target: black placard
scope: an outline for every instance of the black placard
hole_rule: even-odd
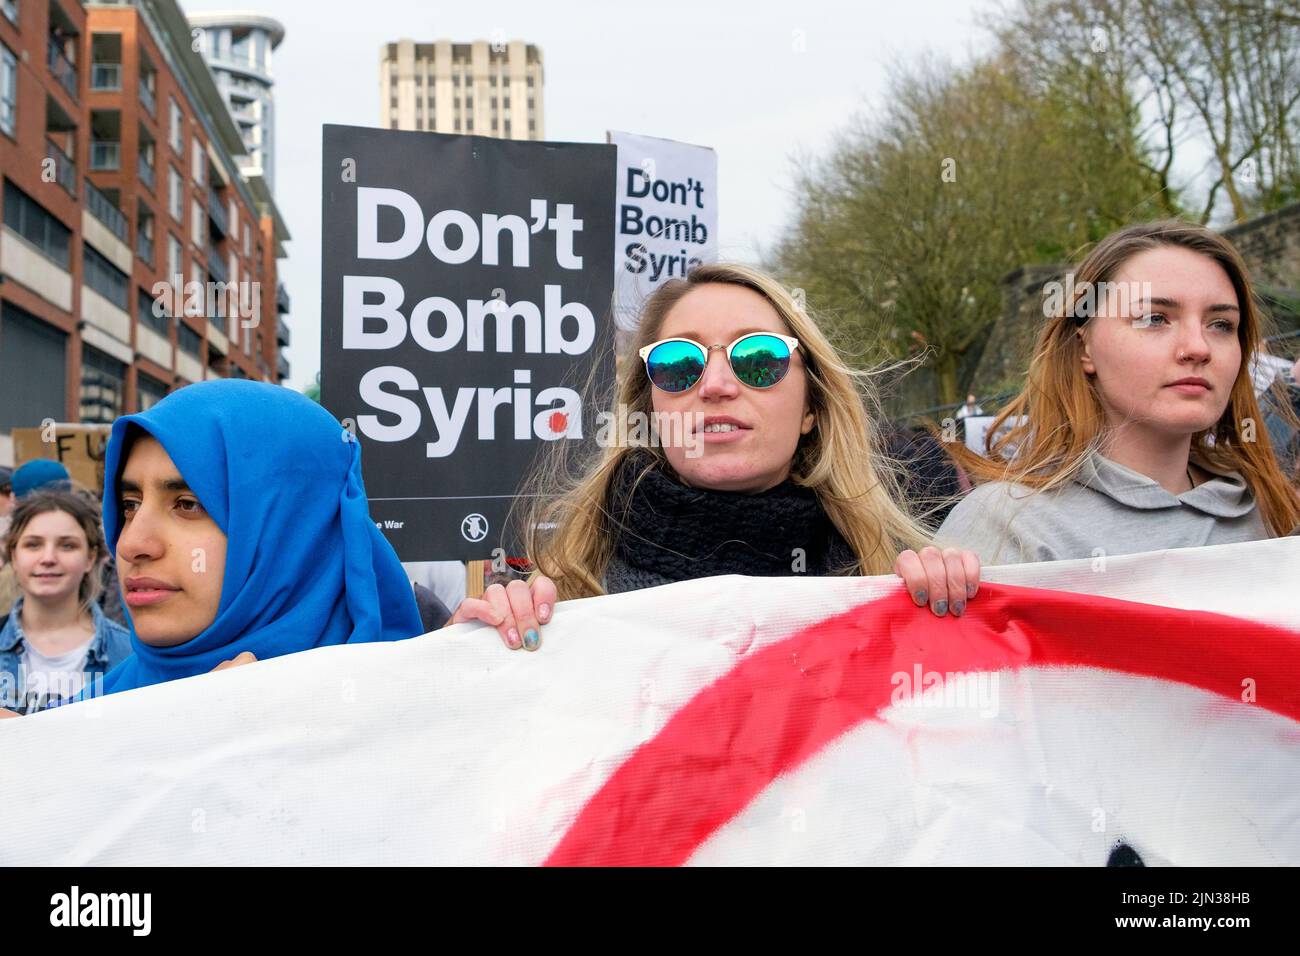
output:
[[[595,424],[591,395],[605,395],[613,374],[611,305],[615,147],[599,144],[519,142],[478,137],[325,125],[323,140],[321,401],[359,439],[371,515],[405,561],[488,558],[499,545],[515,557],[519,546],[505,523],[516,493],[540,451],[551,441],[592,440]]]

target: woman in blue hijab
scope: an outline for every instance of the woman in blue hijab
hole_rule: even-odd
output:
[[[298,393],[271,384],[221,379],[183,387],[146,412],[118,418],[112,429],[105,460],[104,521],[107,543],[115,552],[131,627],[134,655],[105,675],[102,693],[113,693],[207,672],[230,660],[265,659],[330,644],[404,639],[423,633],[415,600],[397,555],[370,518],[362,478],[359,443],[322,408]]]

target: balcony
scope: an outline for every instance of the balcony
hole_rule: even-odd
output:
[[[153,240],[146,234],[142,228],[137,227],[136,246],[136,255],[148,265],[152,266],[153,262]]]
[[[290,377],[290,366],[288,361],[283,355],[279,355],[277,361],[277,370],[278,376],[282,381]]]
[[[218,232],[223,237],[229,235],[228,217],[225,205],[215,189],[209,187],[208,194],[208,213],[211,220]]]
[[[90,163],[90,169],[96,171],[117,171],[120,167],[120,143],[116,141],[95,140],[91,142]]]
[[[139,180],[152,192],[155,187],[155,176],[153,167],[147,161],[144,155],[140,154],[138,158],[137,168]]]
[[[121,89],[121,63],[92,63],[90,86],[91,90],[104,91],[116,91]]]
[[[46,157],[54,162],[56,181],[65,188],[69,195],[76,197],[77,174],[75,163],[53,142],[47,139],[47,148]]]
[[[109,198],[97,189],[90,180],[86,178],[85,183],[87,208],[91,215],[106,226],[124,243],[128,243],[128,223],[126,217],[112,202]]]
[[[224,283],[228,283],[229,276],[224,258],[217,249],[210,245],[207,250],[208,270],[214,280]]]
[[[76,99],[78,82],[76,67],[69,61],[52,37],[48,42],[47,64],[51,72],[66,90],[70,96]]]
[[[139,84],[139,100],[146,110],[151,115],[156,115],[156,99],[153,92],[149,87],[143,77]]]
[[[290,343],[290,331],[283,319],[277,317],[277,343],[282,347],[289,347]]]
[[[290,297],[282,283],[277,282],[276,297],[276,302],[277,312],[286,314],[290,312]]]

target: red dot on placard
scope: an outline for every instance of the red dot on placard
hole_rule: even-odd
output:
[[[554,434],[561,434],[567,432],[567,427],[568,417],[566,413],[560,412],[554,412],[550,417],[549,422],[550,428]]]

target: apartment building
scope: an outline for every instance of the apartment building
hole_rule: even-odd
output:
[[[264,179],[239,172],[244,144],[203,58],[191,48],[190,27],[175,0],[83,4],[72,0],[0,0],[0,178],[4,178],[0,235],[0,463],[11,459],[7,435],[13,427],[56,421],[107,422],[124,413],[147,408],[174,389],[205,378],[238,377],[277,382],[290,374],[279,349],[288,345],[288,297],[276,281],[276,263],[289,236]]]
[[[544,140],[543,82],[544,76],[541,48],[521,41],[454,43],[447,39],[425,44],[403,39],[380,48],[380,125],[395,129],[474,134],[508,139]]]
[[[272,55],[284,38],[285,28],[273,18],[251,12],[231,11],[189,15],[189,23],[199,31],[195,38],[240,131],[246,150],[245,172],[263,176],[273,192],[275,180],[275,145]]]

